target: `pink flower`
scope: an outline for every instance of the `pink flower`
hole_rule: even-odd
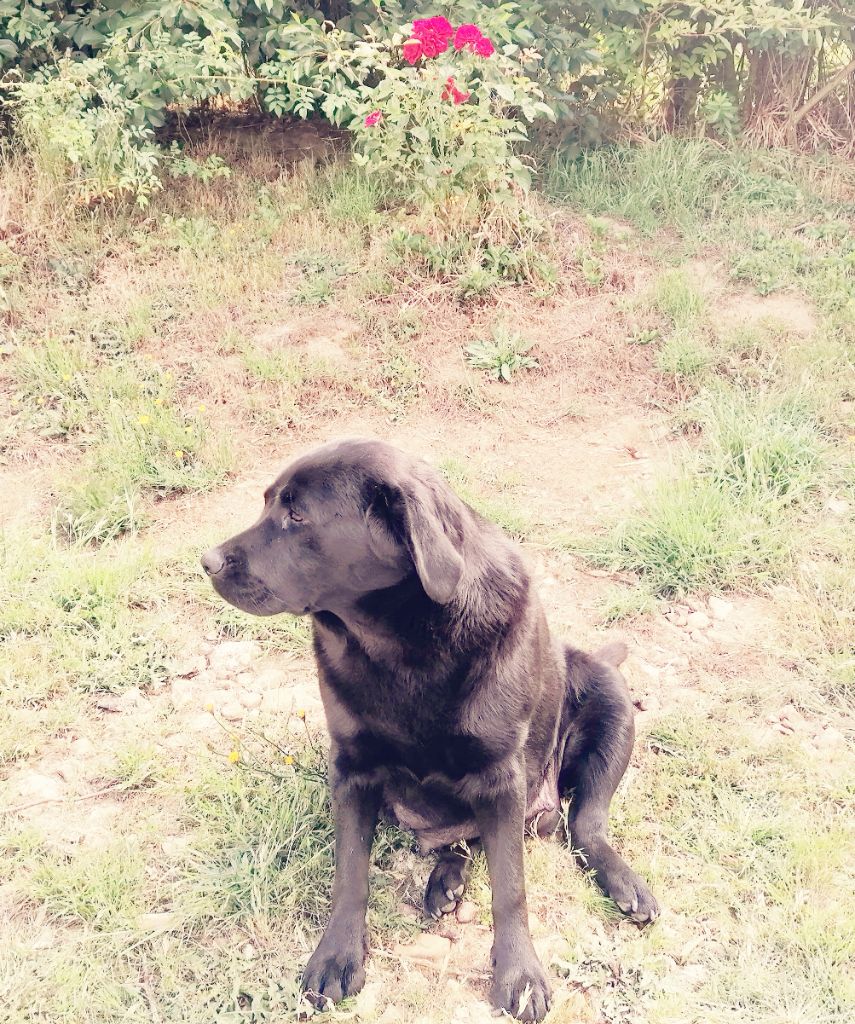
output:
[[[486,36],[482,36],[475,44],[475,53],[482,57],[488,58],[495,52],[495,48],[491,41]]]
[[[413,37],[422,44],[422,51],[425,57],[434,58],[447,49],[454,32],[453,28],[446,18],[438,16],[428,19],[416,19],[413,23]]]
[[[421,40],[414,38],[410,38],[403,45],[402,50],[404,58],[410,65],[414,65],[420,58],[423,52],[423,45]]]
[[[454,36],[453,44],[455,50],[459,51],[468,45],[473,48],[482,37],[481,31],[475,24],[464,24],[459,27]]]
[[[364,120],[365,126],[372,127],[379,123],[382,118],[382,113],[379,109],[373,111],[366,116]]]
[[[441,100],[452,100],[455,106],[467,101],[471,97],[471,92],[459,90],[456,86],[454,77],[449,75],[441,95]]]

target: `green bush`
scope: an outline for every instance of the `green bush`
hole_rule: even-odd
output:
[[[846,86],[853,56],[854,0],[817,0],[809,5],[783,0],[712,0],[701,7],[665,0],[604,0],[599,4],[553,0],[444,3],[364,0],[286,3],[275,0],[197,0],[193,2],[0,0],[0,82],[27,144],[56,168],[66,168],[84,202],[127,191],[144,201],[156,183],[157,156],[150,132],[164,125],[169,111],[186,110],[218,96],[243,102],[255,96],[273,114],[320,115],[337,124],[360,128],[372,90],[379,99],[400,102],[385,120],[390,145],[380,152],[387,160],[397,131],[412,146],[412,126],[441,80],[423,82],[426,91],[400,90],[405,77],[390,74],[391,56],[413,19],[444,14],[457,24],[476,23],[493,41],[507,70],[513,61],[519,73],[498,81],[480,77],[465,115],[481,165],[497,152],[504,164],[511,126],[483,120],[486,114],[536,121],[543,140],[569,148],[571,154],[622,127],[689,130],[728,138],[742,129],[759,142],[852,147],[852,114]],[[554,127],[531,102],[535,82],[559,120]],[[435,149],[432,122],[421,145]],[[368,139],[363,153],[373,159],[379,153]]]

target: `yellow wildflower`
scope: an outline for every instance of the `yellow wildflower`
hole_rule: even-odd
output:
[[[181,449],[176,449],[174,452],[174,456],[178,459],[183,459],[185,452]]]
[[[143,414],[138,417],[138,424],[145,426],[150,422],[151,418],[148,414]]]
[[[306,711],[303,709],[297,709],[297,717],[304,720],[306,716]]]
[[[292,755],[289,754],[284,756],[283,760],[286,765],[291,765],[294,763],[294,759]]]
[[[240,752],[236,749],[234,749],[229,752],[228,759],[229,763],[233,764],[237,763],[240,759]]]

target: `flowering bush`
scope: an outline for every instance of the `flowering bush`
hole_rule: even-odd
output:
[[[363,36],[341,27],[298,19],[282,30],[290,46],[259,69],[265,105],[276,113],[291,111],[304,116],[317,108],[331,121],[351,128],[355,162],[419,195],[423,205],[441,205],[449,195],[460,194],[481,199],[506,197],[513,187],[528,188],[531,176],[515,149],[527,140],[527,127],[536,120],[554,117],[539,86],[528,74],[527,56],[513,43],[496,44],[474,23],[454,25],[445,17],[416,18],[399,29],[375,35],[369,26]]]
[[[409,35],[397,34],[387,41],[364,43],[373,51],[378,84],[362,87],[360,109],[351,122],[355,161],[438,203],[454,193],[474,193],[482,198],[504,193],[514,185],[527,189],[530,179],[529,170],[514,152],[515,144],[526,140],[526,122],[552,114],[538,87],[512,57],[498,50],[487,36],[474,24],[452,25],[444,16],[414,20]]]

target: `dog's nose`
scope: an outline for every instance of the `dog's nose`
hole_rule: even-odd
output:
[[[204,570],[208,575],[216,575],[222,571],[226,564],[226,559],[223,553],[219,547],[213,547],[204,553],[201,558],[201,563]]]

